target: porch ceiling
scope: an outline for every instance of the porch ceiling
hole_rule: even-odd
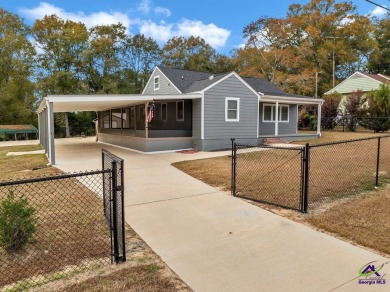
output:
[[[174,100],[193,99],[197,99],[202,97],[202,94],[194,93],[196,94],[156,95],[114,95],[63,95],[49,96],[43,99],[37,111],[39,113],[46,108],[48,102],[53,103],[53,112],[63,112],[86,111],[101,111],[109,109],[128,106],[145,102]]]

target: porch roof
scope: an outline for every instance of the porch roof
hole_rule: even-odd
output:
[[[186,99],[197,99],[202,97],[202,94],[198,93],[193,93],[189,94],[176,94],[148,95],[136,94],[126,95],[122,94],[102,95],[50,95],[44,98],[40,104],[37,113],[41,112],[47,107],[47,103],[53,103],[53,112],[62,112],[85,111],[103,111],[105,110],[133,105],[139,103],[157,101],[181,100]]]

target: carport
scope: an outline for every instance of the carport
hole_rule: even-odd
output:
[[[144,95],[69,95],[53,95],[45,97],[41,102],[37,112],[38,116],[39,134],[39,141],[49,159],[49,163],[54,166],[55,162],[54,124],[54,113],[67,112],[92,111],[103,111],[112,109],[125,107],[137,104],[145,104],[145,128],[147,129],[148,125],[147,116],[147,110],[150,102],[157,101],[168,101],[190,99],[197,99],[203,96],[199,93],[194,94]],[[147,133],[145,138],[148,138]]]

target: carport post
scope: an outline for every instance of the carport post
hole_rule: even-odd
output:
[[[318,104],[317,123],[317,135],[321,135],[321,104]]]
[[[275,108],[275,118],[274,116],[275,122],[275,136],[278,136],[279,131],[278,127],[279,115],[278,117],[279,113],[279,105],[278,101],[276,101]]]
[[[51,165],[55,165],[55,155],[54,136],[54,124],[53,107],[53,103],[47,101],[46,103],[47,107],[47,111],[48,129],[48,138],[47,136],[49,149],[48,154],[49,158],[49,162]]]

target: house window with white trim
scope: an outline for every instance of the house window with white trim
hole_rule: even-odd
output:
[[[239,100],[240,102],[239,98],[226,97],[225,104],[225,121],[239,121],[239,104],[240,106]]]
[[[184,101],[177,101],[176,104],[176,121],[184,121]]]
[[[264,104],[263,107],[263,122],[274,122],[276,114],[275,109],[276,105],[272,104]],[[278,121],[281,122],[289,122],[289,105],[279,105],[278,110]]]
[[[160,86],[159,80],[159,76],[155,76],[154,79],[154,88],[155,92],[157,90],[159,90]]]

